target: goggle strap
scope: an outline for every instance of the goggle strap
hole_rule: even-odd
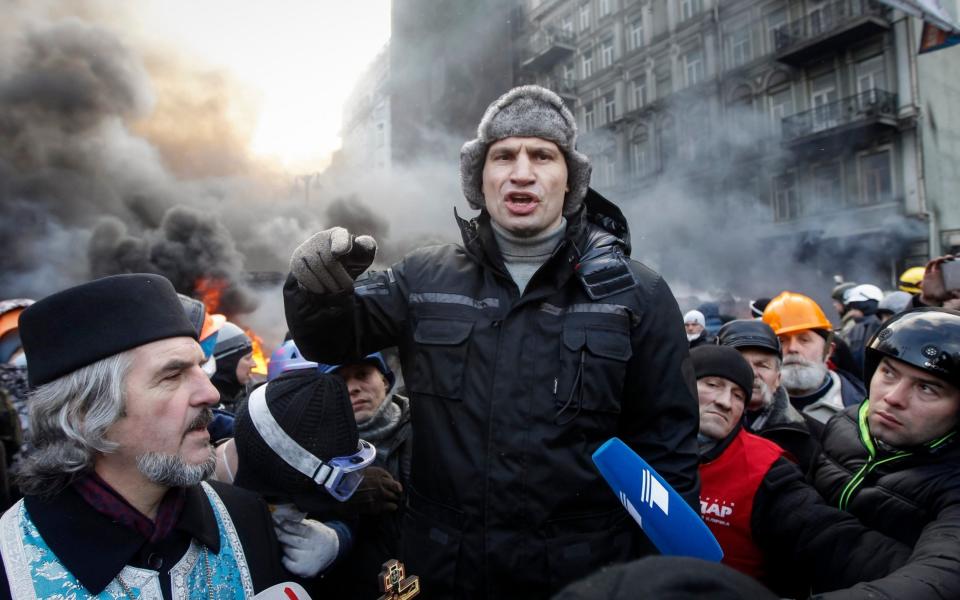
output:
[[[325,480],[331,469],[320,459],[301,446],[287,434],[277,422],[268,408],[265,395],[267,385],[262,385],[254,390],[250,395],[248,402],[248,412],[258,432],[270,448],[290,466],[310,479],[321,483]],[[318,472],[323,479],[317,479]]]

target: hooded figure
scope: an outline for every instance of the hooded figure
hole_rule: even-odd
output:
[[[252,342],[240,327],[227,321],[219,331],[215,348],[212,355],[216,362],[216,371],[210,380],[221,394],[221,405],[228,410],[233,411],[245,394],[247,384],[251,381],[250,376],[252,365]]]

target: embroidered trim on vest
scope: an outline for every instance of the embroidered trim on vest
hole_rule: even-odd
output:
[[[98,595],[92,596],[60,563],[55,555],[46,545],[20,500],[0,517],[0,548],[12,597],[18,600],[37,600],[38,594],[37,583],[45,582],[55,587],[56,593],[64,597],[117,599],[127,598],[126,593],[116,578]],[[214,586],[213,596],[217,598],[251,598],[254,594],[252,579],[242,546],[234,524],[223,502],[210,485],[203,481],[201,485],[213,508],[220,535],[220,552],[201,565],[202,554],[210,551],[193,540],[185,554],[170,571],[171,597],[180,600],[207,596],[208,569],[212,569]],[[119,575],[140,600],[163,600],[157,571],[126,565]],[[42,596],[47,597],[53,591],[42,586]],[[29,539],[37,542],[28,545]]]

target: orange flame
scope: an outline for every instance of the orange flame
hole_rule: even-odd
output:
[[[255,363],[251,373],[262,376],[266,376],[268,372],[267,367],[268,361],[263,354],[262,345],[262,339],[251,330],[248,327],[245,332],[252,342],[253,350],[252,357],[254,362]]]
[[[227,280],[211,276],[198,278],[195,283],[195,294],[203,302],[208,313],[218,313],[223,292],[227,285]]]

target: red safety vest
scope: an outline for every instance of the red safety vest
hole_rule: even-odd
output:
[[[719,457],[708,463],[701,464],[699,470],[701,481],[700,504],[702,517],[718,541],[724,553],[723,563],[754,578],[761,579],[765,573],[763,554],[754,542],[751,530],[751,518],[755,493],[774,462],[784,454],[784,450],[774,443],[741,429],[739,433]]]

